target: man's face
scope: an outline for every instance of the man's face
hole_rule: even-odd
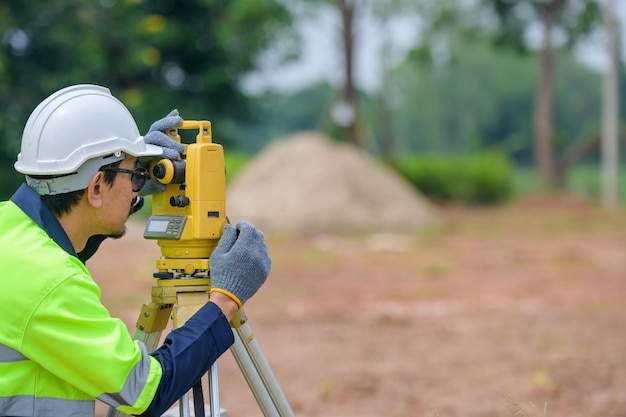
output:
[[[120,238],[126,233],[126,227],[125,223],[132,212],[133,206],[138,190],[131,180],[132,176],[131,173],[117,172],[112,185],[106,192],[106,197],[104,209],[105,218],[103,221],[107,231],[103,233],[113,238]],[[134,157],[129,157],[121,161],[119,167],[125,169],[134,170],[138,159]]]

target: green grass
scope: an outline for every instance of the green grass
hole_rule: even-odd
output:
[[[590,199],[596,201],[601,201],[602,177],[601,167],[596,164],[585,164],[577,166],[571,170],[567,176],[564,191],[570,194]],[[515,172],[514,177],[514,195],[517,197],[541,192],[541,184],[538,173],[532,169],[517,168]],[[618,195],[620,203],[626,203],[626,167],[621,167],[618,179]]]
[[[600,166],[588,164],[579,166],[571,173],[568,179],[567,190],[574,194],[584,196],[600,201],[602,194],[602,172]],[[618,195],[620,203],[626,203],[626,168],[621,168],[618,177]]]
[[[513,195],[517,197],[522,196],[528,195],[535,194],[541,190],[539,177],[535,170],[523,168],[518,168],[514,170],[513,181]]]

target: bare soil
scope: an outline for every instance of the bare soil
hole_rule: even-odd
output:
[[[585,201],[559,196],[529,198],[493,209],[442,207],[443,226],[418,234],[267,236],[274,267],[267,283],[246,307],[251,327],[297,417],[513,416],[614,417],[626,415],[626,256],[626,211],[607,212]],[[149,301],[155,259],[160,255],[156,242],[142,239],[143,223],[130,223],[127,237],[106,243],[88,265],[103,291],[103,302],[133,330],[141,304]],[[219,361],[220,399],[230,417],[262,416],[230,352]],[[99,415],[104,415],[105,408],[98,406]]]

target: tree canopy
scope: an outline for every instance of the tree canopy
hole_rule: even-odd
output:
[[[52,2],[45,0],[22,1],[7,0],[0,3],[0,32],[2,39],[0,54],[0,103],[0,161],[5,165],[14,161],[18,152],[22,129],[29,114],[44,97],[65,86],[80,83],[100,84],[107,87],[130,108],[142,132],[146,131],[152,121],[176,107],[185,118],[214,120],[213,133],[220,143],[230,143],[244,139],[236,137],[238,131],[232,128],[234,120],[245,120],[249,113],[248,102],[240,92],[238,85],[241,76],[253,69],[256,56],[278,37],[295,40],[291,27],[292,16],[279,0],[251,2],[244,0],[102,0],[98,1],[60,0]]]

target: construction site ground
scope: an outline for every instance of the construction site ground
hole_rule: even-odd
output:
[[[442,226],[419,234],[267,236],[274,267],[266,284],[246,306],[249,323],[296,417],[479,417],[524,416],[571,417],[624,417],[626,406],[626,211],[607,211],[590,202],[570,197],[528,197],[496,208],[441,207]],[[102,299],[113,315],[124,319],[132,333],[141,304],[149,301],[156,259],[161,254],[155,242],[142,239],[143,223],[134,221],[123,239],[105,242],[88,266],[102,290]],[[230,352],[218,361],[220,402],[230,417],[262,416]],[[97,405],[98,416],[103,416],[107,408]]]

